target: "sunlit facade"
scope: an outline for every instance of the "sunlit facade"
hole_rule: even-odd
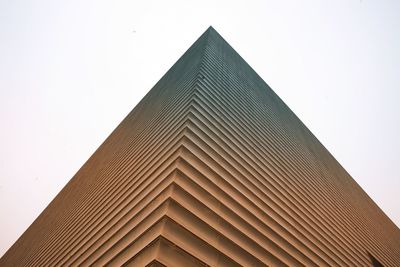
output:
[[[211,26],[173,66],[113,132],[36,220],[0,260],[0,266],[89,266],[93,265],[176,266],[380,266],[400,266],[400,232],[397,228],[296,116],[271,89]]]

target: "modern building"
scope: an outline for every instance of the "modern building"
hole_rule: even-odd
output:
[[[90,266],[94,265],[173,266],[400,266],[400,231],[360,187],[308,129],[256,73],[211,26],[175,64],[112,133],[35,221],[0,260],[0,266]]]

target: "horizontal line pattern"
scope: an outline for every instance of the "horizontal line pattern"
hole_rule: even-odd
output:
[[[400,266],[400,231],[374,203],[284,103],[215,30],[209,28],[177,62],[121,123],[21,237],[0,260],[1,266],[208,266],[373,266],[369,254],[386,266]]]

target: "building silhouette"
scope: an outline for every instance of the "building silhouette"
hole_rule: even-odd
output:
[[[210,27],[172,67],[104,142],[43,212],[0,260],[0,266],[90,266],[94,265],[171,266],[400,266],[400,234],[399,230],[287,106],[215,30]]]

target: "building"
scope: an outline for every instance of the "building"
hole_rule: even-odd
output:
[[[297,117],[269,87],[211,26],[161,79],[106,140],[36,220],[0,260],[0,266],[56,266],[97,265],[171,266],[400,266],[400,231],[349,175]]]

